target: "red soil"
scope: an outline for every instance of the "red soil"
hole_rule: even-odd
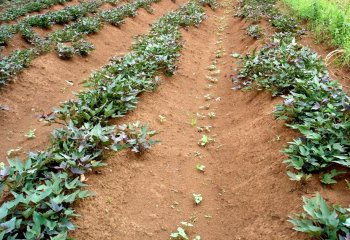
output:
[[[264,40],[254,41],[245,34],[246,23],[232,17],[232,7],[228,6],[214,11],[206,9],[209,18],[198,28],[191,28],[187,31],[183,30],[184,47],[179,63],[179,68],[174,77],[162,77],[161,85],[155,92],[142,95],[137,109],[115,123],[138,121],[150,123],[151,128],[161,132],[155,137],[162,142],[140,158],[128,152],[110,153],[106,156],[107,166],[97,173],[86,176],[88,187],[96,196],[78,203],[75,210],[82,216],[75,221],[78,227],[71,237],[88,240],[97,239],[135,240],[158,239],[168,239],[170,233],[175,231],[181,221],[194,221],[191,239],[196,235],[212,240],[263,240],[304,239],[304,235],[297,234],[287,221],[288,215],[301,211],[301,196],[309,196],[318,191],[331,203],[348,204],[347,192],[344,181],[332,188],[320,186],[317,176],[303,186],[288,179],[285,166],[282,162],[285,157],[279,151],[297,134],[273,118],[272,111],[279,98],[272,99],[268,93],[233,91],[231,82],[232,68],[237,66],[237,60],[229,56],[233,52],[245,54],[262,45]],[[81,89],[81,80],[87,78],[92,70],[104,65],[111,56],[127,52],[135,35],[145,33],[149,30],[148,24],[152,23],[168,10],[176,8],[184,0],[175,4],[167,0],[154,5],[155,15],[150,15],[142,10],[136,19],[130,19],[119,29],[108,26],[100,33],[89,38],[97,48],[87,59],[76,58],[67,62],[59,60],[54,53],[37,58],[31,67],[20,75],[17,81],[9,85],[0,95],[0,103],[10,105],[10,111],[4,112],[0,120],[0,135],[4,140],[0,142],[0,149],[3,157],[9,148],[22,146],[24,152],[47,147],[49,133],[54,126],[45,126],[36,119],[36,114],[47,113],[61,101],[74,97],[70,92]],[[216,118],[198,118],[197,126],[212,125],[211,133],[200,133],[189,123],[197,113],[207,116],[208,112],[216,112]],[[215,75],[219,82],[209,88],[207,76],[211,74],[208,68],[215,59],[220,72]],[[202,134],[210,135],[216,140],[205,147],[199,147],[198,142]],[[28,141],[24,136],[26,131],[37,128],[37,138]],[[192,193],[201,193],[204,201],[196,207]],[[194,168],[199,162],[207,167],[203,174]],[[219,46],[226,51],[222,58],[215,58]],[[159,114],[167,117],[165,122],[159,122]],[[209,93],[214,97],[207,102],[204,97]],[[73,86],[67,84],[66,79],[74,82]],[[201,158],[195,155],[196,150],[201,153]],[[209,104],[209,110],[201,109]]]

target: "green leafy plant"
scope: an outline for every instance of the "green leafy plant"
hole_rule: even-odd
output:
[[[277,14],[270,19],[271,25],[275,27],[279,32],[297,32],[299,29],[297,21],[295,18],[285,15],[281,14]]]
[[[93,44],[83,39],[82,39],[78,41],[73,43],[72,46],[74,48],[74,52],[81,56],[85,57],[86,56],[90,54],[90,52],[94,50],[95,48]]]
[[[75,51],[74,47],[68,45],[64,43],[57,43],[56,48],[57,53],[60,58],[65,60],[70,59],[72,58],[75,52]]]
[[[202,135],[202,137],[199,141],[198,144],[203,147],[204,147],[210,143],[211,142],[215,140],[209,136],[205,135]]]
[[[254,54],[245,58],[245,65],[241,70],[236,81],[240,82],[240,87],[255,86],[259,89],[267,89],[275,96],[285,94],[283,104],[278,104],[274,113],[279,119],[287,121],[289,127],[300,132],[304,136],[294,140],[284,151],[290,158],[285,161],[289,166],[305,173],[311,173],[315,171],[320,171],[334,164],[339,164],[346,167],[350,167],[348,152],[350,128],[348,111],[349,99],[338,83],[330,79],[328,72],[323,62],[316,53],[307,48],[299,46],[295,41],[286,39],[282,40],[275,38],[273,42],[264,47],[258,54]]]
[[[186,235],[186,231],[181,227],[178,227],[176,232],[170,234],[171,239],[177,239],[181,240],[182,239],[187,240],[189,239],[187,233]]]
[[[111,149],[118,150],[129,148],[134,152],[140,154],[144,153],[146,150],[150,149],[152,145],[159,143],[159,141],[154,141],[149,139],[158,133],[155,131],[149,131],[147,125],[143,125],[139,122],[132,123],[121,125],[117,128],[120,130],[117,136],[113,138],[114,142]]]
[[[39,0],[35,1],[30,1],[24,4],[18,5],[16,5],[7,9],[6,10],[6,11],[1,13],[0,16],[0,21],[9,21],[16,20],[17,17],[23,16],[29,13],[46,9],[57,4],[62,4],[72,0]]]
[[[259,39],[263,36],[261,27],[258,25],[250,25],[247,29],[247,34],[251,37],[255,39]]]
[[[184,227],[178,227],[176,232],[174,232],[170,234],[170,238],[175,240],[189,240],[189,237],[187,233],[188,230],[193,227],[193,224],[191,223],[185,222],[181,222],[181,225]]]
[[[333,179],[335,177],[339,175],[347,173],[344,171],[337,171],[336,169],[332,169],[329,173],[324,174],[321,180],[322,183],[327,184],[333,184],[337,183],[337,181]]]
[[[349,229],[350,225],[350,217],[349,210],[336,205],[332,206],[333,207],[328,206],[324,199],[318,194],[314,198],[310,198],[303,197],[305,213],[299,214],[289,220],[293,224],[296,231],[303,232],[308,234],[312,237],[316,239],[340,239],[345,240],[350,237]]]
[[[260,21],[262,17],[270,16],[275,11],[275,7],[274,6],[276,2],[276,0],[262,0],[264,1],[258,0],[239,0],[237,9],[234,16],[238,17],[243,18],[249,21],[254,22],[258,22]]]
[[[8,82],[9,80],[14,78],[18,72],[27,67],[28,67],[32,60],[35,56],[36,54],[34,50],[35,49],[28,49],[24,50],[16,50],[10,55],[2,58],[0,62],[0,84],[4,84]]]
[[[17,31],[15,26],[11,25],[1,25],[0,28],[0,46],[6,45],[8,40],[12,38],[13,36]]]

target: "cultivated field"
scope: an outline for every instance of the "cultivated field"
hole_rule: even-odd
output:
[[[156,239],[191,240],[272,240],[312,239],[349,240],[350,236],[349,189],[350,145],[350,100],[349,95],[350,34],[349,3],[344,1],[288,0],[129,0],[19,0],[11,1],[1,0],[0,5],[0,172],[0,239],[50,239],[54,240],[75,239],[152,240]]]

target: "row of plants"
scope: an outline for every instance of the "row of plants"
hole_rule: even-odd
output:
[[[350,62],[350,31],[349,27],[350,21],[350,16],[349,14],[350,6],[349,2],[345,1],[310,0],[282,0],[286,5],[293,10],[293,13],[302,20],[307,20],[311,29],[315,32],[316,40],[320,42],[325,42],[341,49],[339,49],[333,53],[342,53],[341,57],[338,62],[340,65],[348,65]]]
[[[33,1],[27,2],[23,4],[19,4],[12,7],[8,8],[4,11],[0,13],[0,22],[6,22],[16,20],[18,17],[23,16],[29,13],[43,10],[51,7],[58,4],[63,4],[73,0],[35,0],[37,1]]]
[[[96,13],[105,1],[103,0],[92,0],[92,1],[80,3],[80,4],[72,6],[67,6],[61,10],[48,12],[46,13],[29,16],[14,24],[5,24],[0,27],[0,45],[6,45],[9,40],[14,36],[14,34],[20,33],[27,42],[33,43],[34,39],[39,37],[31,27],[39,27],[45,29],[49,29],[52,25],[59,24],[63,25],[73,21],[75,21],[91,13]]]
[[[350,123],[349,118],[350,98],[337,81],[331,79],[324,61],[312,50],[297,43],[294,37],[298,35],[297,27],[282,27],[271,19],[271,13],[279,10],[272,4],[269,10],[265,11],[266,5],[262,7],[263,11],[255,10],[266,15],[272,25],[277,27],[278,32],[273,35],[271,41],[260,49],[244,57],[242,66],[234,80],[236,89],[247,89],[268,90],[274,97],[282,96],[285,100],[275,108],[274,113],[278,119],[285,121],[287,126],[299,132],[301,136],[293,140],[283,152],[289,157],[285,162],[290,167],[294,168],[295,172],[288,172],[290,179],[299,181],[307,179],[312,173],[329,172],[324,174],[321,181],[325,184],[333,184],[337,182],[334,177],[348,172],[350,165]],[[317,239],[329,239],[334,240],[350,238],[350,210],[336,205],[330,207],[318,193],[313,199],[303,198],[305,212],[289,219],[295,230],[306,233]],[[249,2],[251,9],[259,9],[259,5],[264,5],[264,1],[258,1],[249,0],[240,3]],[[279,18],[289,19],[278,13]],[[284,20],[278,23],[288,23]]]
[[[12,79],[25,68],[28,67],[31,61],[38,56],[46,52],[51,51],[53,44],[59,57],[63,59],[70,59],[75,54],[82,56],[87,56],[94,48],[93,44],[83,39],[89,34],[96,33],[100,31],[105,23],[114,21],[115,23],[118,21],[120,26],[126,17],[131,17],[136,16],[138,8],[144,8],[149,9],[150,5],[159,0],[137,0],[134,2],[128,3],[114,9],[101,11],[92,16],[79,18],[79,20],[73,23],[67,25],[63,29],[55,31],[50,34],[48,38],[41,38],[28,24],[22,23],[24,24],[19,23],[19,30],[26,41],[34,45],[34,48],[13,51],[9,56],[1,56],[0,65],[0,85],[6,83]],[[72,13],[65,16],[71,18],[74,14],[79,12],[79,16],[85,15],[88,13],[96,12],[102,2],[90,1],[92,2],[83,3],[76,8],[68,6],[66,12],[71,12]],[[105,13],[113,12],[115,15],[108,18]],[[72,9],[80,9],[76,12]],[[55,16],[59,12],[55,12]],[[45,14],[40,16],[46,16]]]
[[[31,1],[32,0],[0,0],[0,11],[2,12],[7,9],[12,7],[13,9],[13,7],[22,5]]]
[[[105,23],[109,23],[115,26],[119,26],[124,23],[124,19],[128,17],[136,17],[138,9],[143,8],[152,14],[151,4],[159,0],[136,0],[136,1],[111,9],[98,12],[98,13],[93,16],[84,17],[73,23],[67,25],[62,29],[54,32],[49,35],[49,38],[52,42],[59,43],[75,42],[80,40],[90,34],[96,33],[100,31]]]
[[[29,154],[25,162],[18,160],[9,160],[9,166],[2,166],[0,170],[0,190],[2,203],[0,209],[0,239],[67,239],[68,232],[76,228],[70,220],[77,216],[73,208],[73,204],[76,200],[87,197],[92,194],[85,190],[84,174],[97,167],[104,166],[102,153],[107,149],[118,151],[127,148],[136,153],[141,153],[157,142],[150,139],[156,132],[148,130],[147,126],[137,123],[117,126],[110,126],[107,121],[111,118],[119,118],[136,107],[138,96],[141,92],[154,89],[159,81],[158,72],[164,72],[169,75],[174,73],[182,45],[180,27],[186,28],[200,24],[206,18],[203,9],[197,2],[189,2],[175,11],[170,12],[153,24],[152,28],[149,34],[138,37],[130,53],[122,57],[112,59],[109,64],[93,74],[87,81],[87,88],[76,95],[77,99],[66,102],[51,115],[43,117],[48,121],[58,122],[66,126],[54,130],[50,147],[45,151]]]
[[[298,26],[298,21],[294,18],[284,14],[280,12],[276,6],[277,0],[264,0],[262,5],[259,0],[239,0],[236,11],[234,16],[239,17],[246,20],[252,24],[247,28],[247,34],[252,37],[257,39],[261,37],[261,29],[257,23],[259,23],[261,19],[265,19],[269,21],[272,26],[277,30],[275,31],[282,32],[292,34],[296,36],[303,35],[305,31]]]

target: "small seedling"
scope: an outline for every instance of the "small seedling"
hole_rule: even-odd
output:
[[[193,227],[193,224],[188,222],[182,221],[181,224],[186,227]]]
[[[188,236],[185,231],[182,227],[178,227],[176,232],[170,234],[171,239],[189,240],[187,239],[189,239]]]
[[[183,240],[189,240],[189,238],[186,232],[187,229],[188,231],[188,229],[193,227],[193,224],[192,224],[184,221],[180,223],[185,227],[178,227],[176,232],[170,234],[170,238],[172,239]]]
[[[211,89],[213,85],[212,84],[208,84],[206,87],[206,89]]]
[[[202,158],[203,157],[201,153],[197,151],[194,151],[194,156],[197,157]]]
[[[209,73],[211,74],[209,75],[215,76],[219,75],[221,72],[221,71],[222,70],[218,69]]]
[[[208,76],[205,77],[212,83],[217,83],[218,81],[218,79],[214,77]]]
[[[193,240],[201,240],[201,237],[198,235],[196,236],[195,237]]]
[[[233,53],[232,52],[231,57],[236,58],[240,58],[241,55],[238,53]]]
[[[300,181],[305,182],[311,178],[311,175],[310,174],[306,174],[306,175],[303,173],[296,173],[296,174],[292,172],[288,171],[287,174],[289,176],[290,180],[295,181]]]
[[[206,135],[202,135],[202,137],[199,142],[198,144],[201,146],[205,147],[208,143],[212,142],[213,140],[212,138]]]
[[[208,70],[212,71],[217,69],[217,66],[214,64],[213,64],[209,66]]]
[[[200,108],[198,109],[205,110],[209,110],[210,106],[210,104],[207,105],[198,107]]]
[[[166,121],[166,117],[163,115],[159,115],[159,121],[162,123]]]
[[[206,218],[211,219],[212,217],[212,215],[211,214],[207,214],[203,216]]]
[[[211,94],[206,94],[204,97],[206,101],[208,101],[212,99],[213,98]]]
[[[32,139],[36,137],[35,134],[36,129],[32,129],[34,130],[29,130],[25,135],[26,138],[28,139]]]
[[[199,113],[196,113],[197,118],[202,119],[206,118],[206,116]]]
[[[208,115],[209,119],[210,117],[211,119],[216,117],[216,113],[214,112],[209,112]]]
[[[195,205],[198,205],[202,202],[203,198],[201,194],[196,194],[194,193],[193,195],[195,203],[197,204]]]
[[[197,170],[201,172],[205,172],[205,168],[207,168],[205,166],[201,164],[197,164],[196,167]]]
[[[194,127],[197,125],[197,118],[196,117],[192,117],[191,122],[191,126]]]
[[[175,200],[171,206],[172,209],[174,209],[180,204],[177,202]]]

